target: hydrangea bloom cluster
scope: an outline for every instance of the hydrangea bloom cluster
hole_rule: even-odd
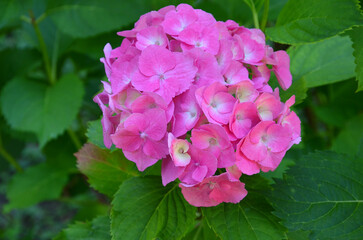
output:
[[[122,150],[126,158],[136,163],[137,168],[141,171],[162,160],[162,181],[164,185],[178,178],[185,199],[194,206],[215,206],[222,202],[239,203],[246,195],[245,185],[239,179],[242,174],[250,175],[275,170],[289,148],[300,141],[300,119],[290,108],[294,103],[294,96],[285,103],[281,103],[278,89],[273,90],[268,84],[271,72],[275,74],[282,89],[286,90],[291,85],[292,79],[289,68],[290,62],[289,57],[285,51],[275,51],[265,43],[265,35],[258,29],[248,29],[231,20],[224,22],[218,21],[210,14],[186,4],[176,6],[170,6],[146,14],[140,17],[132,30],[119,32],[124,38],[120,47],[113,49],[108,43],[104,49],[105,58],[100,59],[104,64],[108,82],[103,82],[104,91],[93,98],[103,112],[102,122],[105,146],[109,147],[113,144]]]

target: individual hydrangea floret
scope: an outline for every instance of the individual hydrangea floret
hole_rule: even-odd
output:
[[[104,65],[108,81],[103,81],[103,91],[94,97],[103,114],[102,120],[103,132],[105,146],[109,148],[113,145],[122,150],[127,159],[134,162],[141,172],[161,160],[161,175],[163,186],[179,178],[182,193],[187,201],[194,206],[203,207],[215,206],[223,202],[239,203],[247,194],[244,184],[240,180],[242,174],[250,175],[275,170],[288,150],[294,144],[298,144],[301,139],[300,118],[290,109],[295,101],[294,96],[285,102],[281,101],[278,88],[272,89],[268,83],[272,73],[275,77],[283,90],[289,89],[292,81],[289,55],[284,51],[275,51],[266,44],[262,30],[246,28],[231,20],[224,22],[218,21],[210,14],[186,4],[175,6],[170,6],[142,15],[131,30],[122,31],[117,34],[124,37],[119,47],[113,48],[107,43],[104,49],[105,57],[100,60]]]

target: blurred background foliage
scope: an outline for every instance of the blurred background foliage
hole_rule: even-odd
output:
[[[110,199],[88,187],[87,178],[78,171],[74,155],[86,141],[87,128],[91,125],[88,136],[101,140],[98,129],[101,112],[92,100],[93,96],[101,90],[100,79],[106,79],[103,67],[99,60],[103,55],[102,49],[108,41],[114,48],[120,45],[122,39],[116,35],[117,31],[131,28],[140,15],[167,5],[177,5],[181,1],[151,0],[119,1],[75,0],[57,1],[45,0],[0,0],[0,169],[0,239],[51,239],[70,223],[89,221],[81,227],[92,227],[93,221],[103,221],[100,217],[90,222],[94,217],[108,213]],[[313,43],[291,46],[274,42],[268,37],[268,43],[276,50],[280,49],[287,50],[291,58],[291,70],[294,78],[292,88],[281,94],[284,101],[295,93],[298,104],[293,107],[302,120],[302,142],[290,150],[277,171],[263,174],[270,182],[274,178],[280,178],[287,167],[299,161],[301,155],[311,151],[332,149],[339,153],[357,154],[363,145],[363,92],[358,93],[351,37],[347,31],[340,36],[331,37],[321,41],[306,40]],[[217,20],[232,19],[247,27],[254,27],[253,17],[247,1],[237,0],[191,0],[183,1],[213,14]],[[267,28],[274,26],[287,0],[270,0]],[[256,11],[262,16],[264,0],[254,0]],[[271,30],[270,36],[278,36]],[[272,85],[276,84],[276,80],[272,78]],[[202,222],[203,230],[208,227]]]

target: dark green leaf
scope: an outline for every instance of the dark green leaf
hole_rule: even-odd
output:
[[[348,37],[337,36],[332,38],[316,43],[297,46],[289,48],[288,53],[291,60],[291,71],[294,79],[297,80],[303,78],[307,87],[309,88],[329,84],[348,79],[354,76],[354,61],[352,43]]]
[[[62,231],[54,240],[111,240],[110,231],[110,220],[108,216],[100,216],[89,222],[78,222],[70,226]]]
[[[48,11],[48,13],[58,27],[61,31],[74,37],[88,37],[120,28],[126,25],[128,25],[136,21],[139,17],[150,9],[146,8],[145,1],[141,0],[133,1],[126,1],[110,0],[106,1],[88,0],[69,1],[51,2]]]
[[[185,201],[177,184],[170,184],[165,187],[161,184],[160,177],[152,176],[146,177],[136,177],[125,181],[116,194],[112,203],[113,207],[111,217],[111,231],[114,239],[126,239],[130,240],[137,239],[169,239],[167,240],[180,239],[194,225],[196,214],[196,208],[191,206]]]
[[[196,227],[183,238],[183,240],[218,240],[220,239],[208,225],[204,219],[203,219],[197,223]]]
[[[358,83],[358,87],[357,91],[359,91],[363,90],[363,26],[362,26],[355,28],[349,32],[351,38],[353,42],[354,53],[352,54],[355,56],[355,60],[356,68],[355,67],[356,76]]]
[[[284,180],[277,180],[270,198],[276,210],[275,215],[281,218],[285,226],[291,230],[311,230],[310,239],[360,239],[363,233],[363,208],[362,204],[363,194],[363,172],[361,160],[353,159],[350,157],[332,152],[316,152],[306,156],[295,165],[288,170]]]
[[[266,29],[266,33],[273,41],[281,43],[290,44],[310,43],[334,36],[353,26],[362,24],[363,18],[358,8],[358,2],[354,0],[289,0],[280,13],[275,27]]]
[[[47,86],[41,83],[29,81],[21,78],[17,78],[9,82],[3,89],[1,96],[1,105],[4,116],[11,127],[17,130],[34,132],[37,136],[41,146],[44,146],[46,142],[62,133],[72,122],[75,119],[81,105],[82,99],[84,92],[83,86],[81,81],[76,75],[71,74],[63,76],[54,86]]]
[[[7,187],[7,191],[6,193],[9,203],[5,205],[4,211],[9,211],[15,208],[22,208],[27,207],[42,201],[55,199],[59,197],[63,188],[67,181],[69,173],[75,170],[75,159],[71,152],[72,150],[69,144],[63,144],[61,148],[59,146],[60,141],[54,141],[45,148],[45,154],[47,158],[46,162],[27,168],[24,172],[15,174]]]
[[[360,144],[363,139],[363,114],[361,114],[356,117],[350,120],[346,123],[345,128],[341,131],[337,137],[333,142],[332,146],[332,150],[333,150],[339,153],[343,153],[351,155],[356,155],[360,149]]]
[[[278,223],[278,219],[271,214],[272,208],[266,201],[262,195],[251,192],[249,192],[246,198],[237,204],[223,203],[215,207],[205,208],[202,209],[203,216],[205,217],[209,225],[217,234],[223,240],[245,239],[252,240],[256,239],[267,240],[280,240],[284,238],[284,228]]]
[[[94,145],[90,144],[85,144],[79,152],[75,154],[78,160],[78,167],[82,173],[86,175],[91,186],[100,192],[112,197],[119,187],[120,184],[127,179],[133,176],[137,176],[138,174],[134,167],[133,163],[126,159],[120,151],[115,151],[111,153],[109,150],[101,149]]]

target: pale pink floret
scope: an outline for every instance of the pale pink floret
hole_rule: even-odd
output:
[[[191,158],[190,163],[186,166],[184,171],[179,177],[182,183],[189,185],[194,185],[202,182],[204,178],[211,176],[216,172],[217,168],[217,160],[215,156],[211,153],[205,150],[200,149],[190,145],[188,152]]]
[[[263,171],[267,171],[276,169],[290,145],[291,138],[289,130],[279,125],[272,121],[262,121],[254,127],[246,137],[237,145],[237,160],[236,164],[242,172],[249,175],[258,173],[260,169]]]
[[[260,91],[266,92],[265,90],[265,89],[267,86],[269,90],[267,92],[272,92],[272,90],[268,83],[271,73],[270,75],[271,70],[264,64],[261,65],[257,66],[255,66],[251,65],[252,75],[252,82],[253,82],[256,89]]]
[[[231,85],[236,84],[243,81],[249,81],[249,77],[248,70],[240,63],[236,61],[232,61],[224,74],[224,80],[226,85]]]
[[[277,63],[273,66],[272,70],[275,74],[278,81],[280,85],[283,90],[286,90],[291,86],[292,82],[292,76],[290,70],[290,59],[288,54],[284,51],[278,51],[274,53],[274,59],[275,59]]]
[[[139,59],[139,71],[133,79],[132,83],[135,88],[141,91],[147,91],[154,92],[163,97],[166,103],[170,103],[171,99],[188,89],[195,76],[197,69],[193,64],[193,60],[180,53],[173,53],[166,49],[160,46],[153,45],[144,49]]]
[[[125,121],[122,128],[118,128],[115,133],[111,136],[112,140],[116,147],[121,148],[128,159],[135,162],[139,170],[142,171],[149,166],[153,165],[158,160],[166,156],[168,149],[166,139],[166,122],[165,111],[158,108],[147,110],[144,114],[138,113],[132,113]]]
[[[241,103],[236,103],[233,110],[230,121],[229,122],[229,128],[237,138],[242,138],[246,136],[252,127],[254,127],[260,120],[258,115],[257,108],[255,104],[251,102],[245,102]]]
[[[140,93],[140,92],[135,89],[131,88],[127,88],[122,91],[118,93],[112,94],[110,97],[109,106],[112,111],[117,112],[122,111],[131,112],[131,106],[134,101],[143,94]]]
[[[219,52],[219,47],[218,30],[213,26],[204,26],[200,24],[196,23],[189,26],[179,34],[178,39],[182,42],[181,46],[183,50],[186,50],[195,48],[199,48],[212,54],[215,55]]]
[[[256,100],[255,103],[257,107],[259,116],[262,121],[270,121],[276,119],[282,111],[283,109],[283,103],[281,103],[279,97],[272,93],[263,92]]]
[[[173,162],[175,166],[180,167],[184,167],[189,164],[191,160],[191,156],[188,153],[189,147],[190,149],[190,144],[187,140],[175,138],[173,134],[169,133],[168,136],[168,141],[169,153]]]
[[[242,103],[243,102],[253,102],[259,95],[259,93],[255,88],[251,81],[241,81],[243,82],[239,82],[239,83],[229,87],[229,91],[231,94],[235,94],[236,98],[237,98],[238,102]]]
[[[239,180],[242,175],[242,173],[239,169],[236,164],[226,168],[226,172],[228,173],[228,178],[229,176],[230,181],[239,181]]]
[[[237,181],[230,181],[226,172],[218,176],[214,176],[204,179],[204,181],[197,185],[192,187],[189,187],[182,184],[179,184],[182,190],[182,193],[185,199],[192,205],[198,207],[208,207],[215,206],[223,202],[237,203],[241,201],[247,194],[244,183]]]
[[[162,184],[165,186],[169,183],[173,181],[179,177],[183,172],[185,168],[186,167],[177,167],[169,156],[168,156],[162,160],[161,170]]]
[[[195,87],[191,85],[191,88],[185,92],[178,96],[174,98],[175,109],[172,127],[172,133],[177,137],[181,136],[185,134],[193,128],[197,123],[199,119],[201,114],[201,110],[196,100],[195,95]]]
[[[172,10],[167,13],[166,13],[164,21],[161,24],[163,27],[166,33],[172,35],[176,36],[191,24],[198,20],[198,16],[194,9],[189,5],[185,4],[181,4],[177,6],[176,10]]]
[[[217,168],[223,168],[231,166],[235,163],[235,156],[233,146],[229,140],[228,136],[223,127],[215,124],[206,124],[193,129],[191,135],[191,140],[193,144],[196,148],[203,149],[214,154],[218,161]]]
[[[168,40],[166,35],[162,27],[160,26],[151,26],[153,27],[149,27],[142,30],[136,34],[136,40],[137,38],[136,47],[140,50],[142,50],[151,45],[156,45],[164,47],[167,47],[168,43]]]
[[[209,122],[221,125],[223,124],[227,124],[229,120],[231,114],[236,100],[232,95],[228,93],[228,88],[221,83],[217,82],[207,87],[203,87],[199,88],[196,92],[196,98],[200,107],[203,111]]]

